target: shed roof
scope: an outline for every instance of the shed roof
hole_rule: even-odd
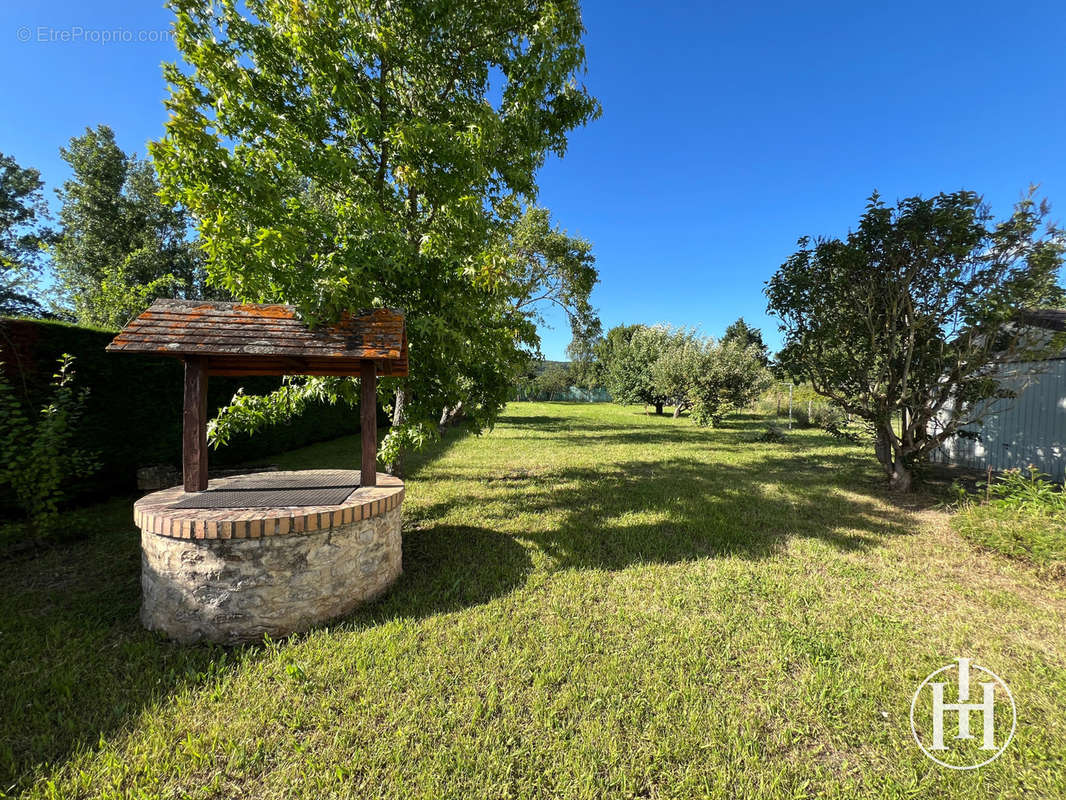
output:
[[[361,361],[373,360],[380,376],[403,376],[408,374],[407,340],[403,315],[395,310],[378,309],[362,314],[346,314],[337,324],[310,329],[298,316],[294,306],[281,305],[158,299],[144,312],[127,324],[107,347],[108,351],[170,355],[182,357],[200,356],[207,357],[209,374],[244,375],[267,374],[351,375],[359,373]]]
[[[1034,326],[1062,332],[1066,332],[1066,309],[1033,309],[1022,311],[1019,316],[1022,321]]]

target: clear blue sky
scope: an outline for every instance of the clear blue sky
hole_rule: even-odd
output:
[[[605,324],[665,321],[696,326],[715,336],[738,315],[762,327],[772,348],[780,342],[774,322],[765,316],[763,283],[791,252],[800,234],[843,234],[854,223],[874,187],[888,199],[965,187],[981,192],[1001,216],[1032,182],[1040,183],[1059,220],[1066,220],[1066,2],[879,2],[698,3],[585,0],[589,87],[604,105],[604,117],[573,136],[566,159],[550,161],[541,175],[541,200],[565,228],[593,240],[602,280],[593,297]],[[5,110],[0,150],[41,171],[51,189],[68,175],[57,149],[86,126],[111,124],[124,148],[144,153],[146,142],[162,133],[164,88],[158,64],[176,56],[170,43],[83,41],[117,28],[150,38],[170,25],[168,12],[150,3],[43,1],[0,8],[0,99]],[[561,359],[570,331],[561,323],[544,333],[545,356]],[[42,36],[82,38],[82,42],[37,41]]]

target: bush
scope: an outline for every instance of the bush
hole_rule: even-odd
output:
[[[977,503],[982,494],[970,495],[953,483],[955,504],[961,509],[953,520],[954,527],[965,538],[980,547],[1014,558],[1029,562],[1055,577],[1066,577],[1066,494],[1044,474],[1031,466],[1025,471],[1015,469],[1006,471],[987,484],[979,484],[988,500],[985,504]]]
[[[997,475],[993,481],[985,487],[990,497],[990,505],[1000,508],[1033,511],[1066,511],[1066,496],[1059,485],[1052,482],[1048,476],[1036,469],[1032,464],[1025,470],[1011,469]]]
[[[754,441],[765,443],[777,443],[785,441],[787,437],[785,430],[776,424],[770,423],[762,433],[754,437]]]
[[[26,514],[33,539],[49,535],[55,528],[60,504],[65,498],[64,486],[71,477],[85,477],[100,467],[94,455],[71,445],[89,394],[88,389],[74,390],[73,356],[64,353],[58,360],[58,371],[53,375],[47,404],[42,407],[35,421],[29,420],[5,376],[0,372],[0,486],[10,486],[15,500]]]

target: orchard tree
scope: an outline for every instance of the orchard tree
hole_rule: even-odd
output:
[[[43,185],[38,169],[20,167],[13,157],[0,153],[0,315],[41,315],[42,308],[36,296],[36,287],[41,268],[42,249],[51,234],[43,225],[49,214],[43,198]]]
[[[665,398],[674,405],[674,418],[680,417],[682,412],[691,408],[694,401],[693,390],[699,375],[704,368],[710,342],[697,336],[694,330],[663,326],[667,334],[663,340],[658,355],[648,368],[654,395]]]
[[[765,353],[756,343],[745,345],[742,341],[735,339],[730,341],[715,342],[708,340],[703,348],[704,358],[690,389],[693,421],[698,425],[717,425],[727,413],[747,407],[772,385],[772,377],[763,360]]]
[[[1066,242],[1061,231],[1047,223],[1048,206],[1035,203],[1032,190],[1006,220],[996,223],[978,194],[962,191],[925,198],[914,196],[887,207],[875,192],[855,230],[845,238],[799,239],[799,250],[787,260],[766,286],[769,311],[779,317],[786,342],[778,358],[790,373],[809,381],[815,390],[869,425],[876,441],[875,452],[893,488],[909,490],[915,465],[949,437],[981,419],[995,403],[1015,396],[1001,367],[1007,362],[1039,360],[1062,344],[1019,323],[1019,314],[1028,308],[1062,304],[1063,292],[1056,281]]]
[[[59,217],[61,228],[52,249],[60,307],[69,311],[79,323],[119,328],[159,296],[198,297],[203,290],[197,251],[187,237],[188,220],[182,208],[164,204],[159,197],[159,186],[152,163],[126,154],[116,143],[114,132],[107,126],[100,126],[72,139],[60,152],[74,174],[57,193],[62,205]]]
[[[656,414],[662,414],[664,405],[670,400],[670,396],[663,391],[663,387],[656,384],[653,368],[668,346],[674,332],[666,325],[649,326],[636,325],[632,326],[618,326],[608,332],[607,340],[609,351],[605,368],[607,387],[614,401],[623,405],[639,404],[654,406]]]
[[[557,363],[549,363],[537,377],[535,383],[538,393],[547,395],[548,400],[554,400],[556,396],[565,393],[569,387],[573,384],[569,370],[565,365]]]
[[[692,329],[671,329],[659,357],[651,367],[651,373],[656,392],[669,398],[675,407],[674,417],[678,417],[685,410],[691,409],[693,419],[698,425],[717,424],[730,411],[747,406],[769,386],[771,379],[761,357],[763,353],[755,343],[746,345],[740,340],[720,341],[698,336]]]
[[[381,381],[381,391],[392,404],[394,425],[381,447],[385,462],[394,461],[403,446],[423,440],[456,407],[472,428],[490,424],[506,400],[516,377],[539,345],[533,310],[539,291],[578,309],[591,283],[586,248],[548,225],[546,211],[526,213],[536,197],[536,173],[549,153],[564,154],[568,132],[597,116],[600,107],[578,81],[584,67],[583,28],[576,0],[517,2],[414,0],[380,3],[357,0],[170,0],[176,16],[175,42],[187,64],[164,67],[170,90],[166,136],[151,148],[168,197],[190,209],[204,243],[211,282],[243,300],[293,302],[311,324],[330,322],[346,310],[390,306],[406,311],[411,353],[411,376]],[[339,381],[295,381],[256,408],[266,419],[302,393],[323,391],[333,398],[353,396]]]

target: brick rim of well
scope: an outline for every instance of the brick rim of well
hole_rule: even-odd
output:
[[[340,505],[318,506],[210,509],[170,508],[172,504],[186,496],[181,486],[150,493],[134,503],[134,520],[141,531],[175,539],[251,539],[322,532],[379,516],[401,506],[404,496],[404,484],[398,477],[378,472],[377,487],[359,487]],[[347,470],[310,470],[297,473],[319,472],[333,476],[348,472],[357,478],[359,473]],[[209,489],[225,488],[232,479],[228,477],[210,481]],[[282,476],[291,472],[272,472],[271,476]]]

